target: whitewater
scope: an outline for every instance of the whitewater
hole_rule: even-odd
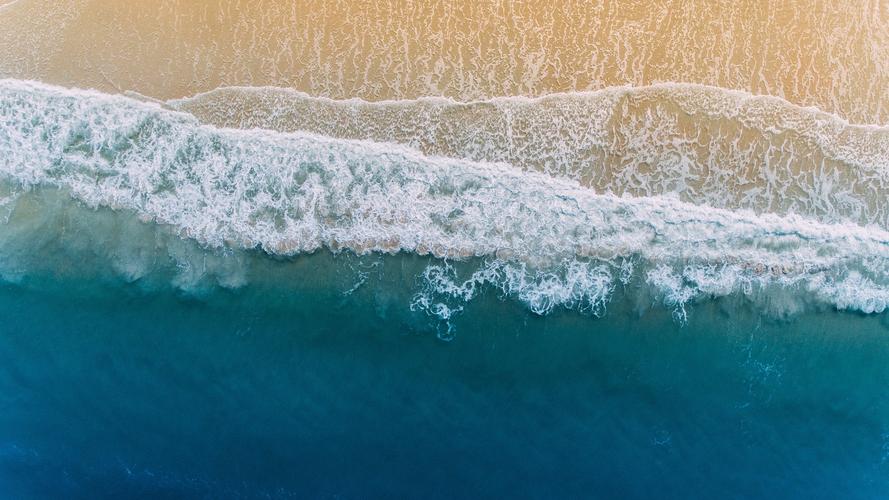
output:
[[[0,174],[3,188],[5,276],[21,275],[23,253],[73,212],[88,218],[102,209],[193,241],[210,254],[257,251],[286,259],[323,250],[361,255],[408,253],[434,258],[417,278],[416,294],[407,306],[447,320],[485,287],[519,300],[536,313],[545,314],[556,308],[573,308],[602,315],[615,289],[622,288],[666,306],[681,322],[687,319],[686,304],[734,294],[778,317],[826,306],[869,313],[883,312],[889,303],[889,239],[882,202],[886,129],[853,126],[810,109],[790,108],[796,118],[766,127],[760,122],[774,113],[745,111],[776,106],[773,100],[684,86],[672,98],[679,101],[701,96],[744,103],[733,119],[758,132],[748,143],[775,136],[792,143],[786,132],[796,121],[814,124],[797,130],[823,158],[814,166],[791,154],[778,165],[797,162],[799,175],[790,186],[775,186],[781,180],[762,173],[773,186],[748,196],[738,191],[694,201],[695,190],[674,189],[697,182],[700,189],[728,175],[709,168],[712,181],[694,172],[697,167],[658,170],[649,178],[642,174],[637,159],[631,176],[577,152],[607,132],[591,133],[550,154],[534,146],[549,139],[516,115],[525,113],[547,124],[563,120],[551,133],[566,134],[573,124],[582,132],[606,122],[630,89],[486,105],[479,111],[510,122],[508,146],[496,138],[466,133],[467,142],[414,148],[402,124],[435,134],[427,124],[463,120],[468,104],[432,100],[407,103],[315,102],[302,95],[285,95],[308,106],[327,106],[327,115],[293,111],[291,116],[360,132],[348,138],[303,131],[219,128],[173,108],[194,108],[194,100],[160,103],[14,80],[0,80]],[[153,260],[142,257],[118,266],[124,279],[150,274]],[[216,280],[230,287],[245,286],[244,273],[236,264]],[[367,115],[390,113],[398,117],[420,113],[427,122],[401,119],[388,125]],[[612,187],[631,178],[636,189],[606,189],[584,178],[608,178]],[[849,144],[877,144],[850,161]],[[657,144],[667,155],[684,146],[666,139]],[[466,159],[456,157],[474,144],[491,145]],[[164,254],[154,240],[144,242],[145,251]],[[528,150],[529,162],[496,161],[520,156]],[[348,123],[329,119],[331,114],[350,116]],[[126,234],[105,236],[119,246]],[[785,202],[784,191],[797,193],[794,202]],[[576,111],[572,114],[550,110],[562,106]],[[566,165],[566,171],[552,171],[550,164]],[[68,245],[90,245],[73,237]],[[527,133],[513,133],[522,123]],[[641,92],[664,93],[664,87]],[[459,274],[450,263],[461,263]]]

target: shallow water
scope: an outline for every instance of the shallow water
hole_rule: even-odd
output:
[[[0,13],[0,76],[115,92],[133,90],[161,99],[178,98],[228,85],[277,85],[333,98],[404,99],[425,96],[449,96],[460,100],[598,89],[616,85],[645,85],[662,82],[689,82],[782,97],[799,105],[814,106],[856,122],[885,124],[889,119],[889,104],[885,90],[889,81],[889,5],[880,0],[851,0],[841,3],[820,0],[676,1],[486,1],[449,0],[445,2],[318,0],[159,0],[150,4],[139,0],[21,0]]]

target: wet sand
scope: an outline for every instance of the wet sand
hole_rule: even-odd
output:
[[[161,99],[186,96],[226,85],[282,86],[333,98],[396,99],[440,95],[466,100],[509,95],[538,95],[563,91],[599,89],[615,85],[643,85],[668,81],[698,83],[782,97],[796,104],[815,107],[858,123],[889,123],[889,3],[873,0],[838,2],[810,0],[603,2],[471,1],[457,0],[435,3],[389,0],[373,2],[305,0],[291,1],[201,0],[19,0],[0,14],[0,75],[114,92],[132,90]]]

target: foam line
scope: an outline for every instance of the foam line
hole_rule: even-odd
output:
[[[445,272],[426,276],[430,286],[415,305],[446,317],[437,296],[471,299],[475,284],[500,287],[542,312],[580,300],[593,305],[628,274],[640,277],[668,303],[680,309],[695,297],[763,293],[780,288],[841,308],[877,313],[889,305],[889,232],[877,226],[829,223],[801,215],[724,209],[685,202],[674,195],[631,197],[597,193],[573,180],[518,169],[508,164],[426,156],[416,150],[391,144],[339,139],[304,133],[225,129],[204,125],[190,115],[124,97],[5,80],[0,86],[4,106],[0,111],[0,173],[12,191],[58,187],[92,207],[106,207],[138,214],[142,219],[174,227],[184,236],[212,248],[257,248],[274,255],[295,255],[324,249],[362,254],[407,252],[459,260],[480,258],[488,263],[466,282]]]
[[[312,132],[331,137],[401,143],[428,154],[510,164],[520,168],[573,179],[600,192],[645,196],[675,193],[688,202],[726,208],[747,208],[758,212],[797,213],[832,222],[877,223],[889,228],[889,212],[883,202],[889,195],[889,127],[851,125],[837,117],[812,108],[801,108],[781,99],[699,85],[663,84],[645,87],[618,87],[599,91],[557,94],[540,98],[508,97],[465,103],[443,98],[374,102],[352,99],[341,101],[312,97],[293,90],[265,88],[225,88],[182,100],[170,101],[170,105],[217,126]]]

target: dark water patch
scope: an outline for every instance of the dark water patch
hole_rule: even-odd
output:
[[[395,274],[399,257],[391,257],[380,279],[344,296],[344,286],[315,283],[255,286],[190,296],[109,285],[70,287],[66,284],[0,288],[0,426],[0,486],[19,497],[322,498],[498,496],[527,497],[717,497],[873,498],[889,493],[889,397],[889,334],[880,317],[827,312],[800,315],[789,321],[774,321],[721,300],[698,305],[692,320],[683,328],[661,307],[640,312],[629,300],[617,300],[601,320],[564,310],[540,318],[518,303],[487,293],[454,320],[459,333],[451,343],[438,340],[427,317],[406,310]],[[302,264],[321,270],[344,262],[321,253]]]

